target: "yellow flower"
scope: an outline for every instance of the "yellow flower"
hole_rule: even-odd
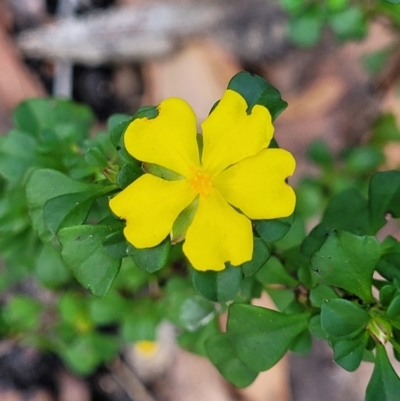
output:
[[[226,261],[236,266],[252,259],[253,247],[253,236],[251,219],[270,219],[286,217],[292,214],[295,204],[295,195],[293,189],[284,180],[294,172],[295,160],[287,150],[267,148],[273,136],[274,129],[269,111],[261,105],[255,105],[248,115],[246,100],[235,91],[227,90],[217,106],[202,124],[203,149],[200,153],[197,143],[196,117],[192,109],[184,100],[173,98],[163,101],[158,108],[159,115],[155,119],[141,118],[135,119],[127,128],[124,139],[127,151],[138,160],[163,166],[179,174],[181,179],[169,181],[150,174],[145,174],[136,180],[110,201],[110,208],[119,217],[126,220],[124,234],[128,242],[137,248],[151,248],[162,242],[171,231],[174,223],[181,212],[195,201],[198,201],[197,210],[187,230],[183,250],[193,267],[198,270],[224,270]]]

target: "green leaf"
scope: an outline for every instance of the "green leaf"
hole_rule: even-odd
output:
[[[335,232],[330,234],[319,250],[313,256],[311,260],[312,269],[322,282],[332,286],[336,286],[356,295],[368,303],[375,301],[371,291],[372,281],[372,276],[376,265],[380,257],[380,247],[378,242],[375,237],[369,236],[357,236],[345,231]]]
[[[6,323],[10,326],[13,331],[20,331],[24,332],[36,329],[40,324],[40,315],[43,309],[42,305],[36,300],[24,295],[16,295],[7,303],[3,310],[3,316]]]
[[[386,313],[386,316],[390,319],[394,319],[399,318],[400,312],[400,295],[395,296],[388,306]]]
[[[376,347],[375,367],[370,381],[366,390],[366,396],[365,401],[398,401],[400,392],[400,380],[393,368],[387,356],[384,346],[378,344]]]
[[[290,351],[302,356],[304,356],[310,353],[312,346],[312,338],[309,330],[307,329],[306,329],[296,337],[290,346]]]
[[[68,139],[75,142],[81,143],[83,139],[87,138],[94,119],[92,112],[86,106],[77,104],[68,100],[56,98],[43,98],[39,99],[30,99],[23,102],[16,108],[13,114],[13,119],[17,128],[33,135],[38,138],[42,135],[45,130],[53,130],[61,140]]]
[[[373,126],[373,131],[372,136],[369,142],[373,145],[381,147],[391,141],[400,142],[400,131],[397,125],[396,117],[391,113],[381,115],[374,123]]]
[[[367,31],[367,23],[363,11],[361,7],[355,6],[351,6],[353,7],[348,7],[343,10],[332,15],[329,20],[331,26],[333,30],[336,34],[339,40],[347,40],[351,38],[355,38],[360,39],[366,35]]]
[[[160,317],[155,303],[147,298],[132,305],[129,311],[125,314],[121,329],[121,333],[124,340],[132,343],[144,340],[154,341],[156,338],[158,326],[160,322]]]
[[[242,71],[235,75],[230,81],[227,88],[235,91],[244,97],[248,106],[248,111],[251,111],[253,107],[257,104],[261,105],[267,108],[271,114],[273,120],[275,120],[282,111],[286,109],[287,103],[281,97],[279,91],[263,78],[245,71]]]
[[[156,246],[151,248],[145,248],[141,249],[135,248],[132,244],[128,244],[128,248],[127,252],[137,267],[149,273],[153,273],[163,268],[168,262],[172,246],[169,237]]]
[[[89,302],[89,314],[92,321],[97,324],[102,325],[106,325],[114,323],[119,323],[122,319],[125,312],[131,310],[132,306],[130,302],[129,302],[116,292],[115,291],[111,291],[103,298],[90,297]]]
[[[180,180],[184,178],[183,176],[167,168],[153,163],[148,163],[146,162],[142,164],[143,169],[145,172],[166,180],[171,181],[175,181]]]
[[[233,348],[227,334],[219,333],[206,341],[206,347],[210,360],[217,368],[223,377],[229,381],[237,387],[241,388],[246,387],[254,381],[258,374],[258,373],[247,366],[239,359],[235,356]]]
[[[40,169],[34,171],[29,178],[26,187],[26,192],[29,210],[32,220],[33,227],[43,241],[47,241],[51,239],[53,235],[45,224],[44,217],[44,207],[47,201],[58,196],[81,192],[92,191],[92,185],[83,183],[73,180],[65,175],[58,171],[47,169]]]
[[[108,335],[97,333],[90,333],[76,338],[72,343],[65,347],[61,355],[66,364],[74,371],[80,375],[87,375],[93,372],[100,364],[109,360],[114,357],[118,350],[118,343],[116,339]]]
[[[120,170],[118,173],[117,178],[117,183],[120,188],[125,188],[132,183],[142,175],[143,175],[144,171],[138,166],[137,166],[130,164],[125,164]]]
[[[292,42],[296,45],[302,47],[310,47],[316,45],[320,38],[323,21],[321,17],[316,9],[311,9],[311,10],[295,17],[289,21],[289,37]]]
[[[283,265],[277,257],[272,256],[262,267],[256,274],[257,280],[263,284],[279,284],[286,285],[290,287],[294,287],[298,284],[296,280],[289,274]]]
[[[379,300],[382,305],[387,306],[389,305],[397,293],[396,287],[392,285],[385,285],[380,289],[379,294]]]
[[[307,157],[313,162],[320,167],[325,170],[329,170],[333,167],[334,161],[333,163],[333,158],[330,150],[325,140],[323,139],[318,139],[313,141],[312,141],[307,150]]]
[[[81,226],[63,228],[59,233],[58,237],[62,245],[62,256],[67,265],[71,268],[76,278],[84,287],[88,289],[95,295],[101,297],[106,295],[118,273],[120,268],[121,261],[111,257],[102,244],[107,236],[113,231],[109,226],[96,225],[98,226],[83,225]]]
[[[296,337],[306,329],[310,315],[308,314],[295,314],[289,315],[268,309],[250,305],[240,304],[232,304],[229,308],[227,331],[232,346],[237,357],[249,367],[257,372],[266,370],[272,367],[281,359]]]
[[[362,235],[368,234],[370,225],[369,216],[368,204],[366,200],[356,188],[349,188],[331,198],[326,208],[321,222],[328,228],[333,229],[337,229],[349,231],[355,234]]]
[[[321,323],[322,327],[329,337],[349,337],[353,338],[361,332],[366,326],[370,319],[369,314],[361,307],[354,303],[344,299],[331,299],[331,300],[324,302],[321,309]]]
[[[193,202],[180,213],[174,223],[171,232],[171,242],[174,244],[184,240],[188,228],[192,222],[198,207],[198,197]]]
[[[311,334],[315,337],[319,339],[326,340],[327,336],[321,325],[321,315],[319,314],[311,317],[308,328]]]
[[[114,189],[114,187],[103,187],[93,185],[87,190],[83,192],[68,193],[51,198],[44,204],[43,211],[43,217],[45,224],[52,234],[56,234],[61,228],[78,225],[82,224],[86,219],[94,201],[98,198]]]
[[[206,341],[210,338],[220,333],[219,325],[217,319],[213,319],[206,325],[201,327],[194,332],[183,331],[177,338],[179,346],[192,353],[202,356],[207,357],[208,355],[206,348]]]
[[[110,139],[113,145],[116,147],[118,146],[127,127],[131,121],[132,119],[131,117],[125,116],[126,118],[120,117],[122,118],[116,118],[108,121],[108,127],[110,135]]]
[[[111,257],[118,259],[124,259],[127,255],[128,244],[126,240],[122,230],[111,233],[107,236],[102,244]]]
[[[294,221],[294,213],[292,215],[286,218],[266,220],[259,220],[255,221],[254,226],[256,231],[265,242],[275,242],[283,238],[289,231]]]
[[[371,218],[371,225],[374,232],[376,232],[385,225],[386,221],[384,215],[389,212],[393,217],[400,218],[400,171],[393,170],[391,171],[380,172],[371,177],[369,188],[369,207]]]
[[[0,174],[8,181],[14,183],[18,183],[22,181],[29,168],[37,166],[39,162],[36,153],[38,144],[35,138],[23,132],[12,130],[7,135],[0,143]]]
[[[299,184],[296,187],[296,210],[302,217],[307,219],[319,214],[321,210],[325,204],[325,196],[322,189],[321,184],[310,178],[306,178],[301,180]]]
[[[296,246],[300,245],[306,234],[305,227],[305,223],[303,219],[296,213],[294,221],[289,230],[281,239],[274,244],[278,250],[287,250]]]
[[[333,346],[334,352],[334,361],[343,368],[348,371],[353,371],[357,369],[361,363],[368,340],[369,335],[366,331],[361,335],[354,339],[349,340],[345,340],[336,342]]]
[[[194,295],[183,302],[180,309],[180,320],[186,330],[193,332],[206,325],[214,318],[216,314],[216,310],[213,303],[209,301],[198,295]]]
[[[364,68],[368,73],[372,75],[379,74],[383,69],[393,53],[394,49],[392,45],[383,48],[379,48],[379,50],[373,51],[367,54],[362,57],[362,63]],[[374,141],[374,135],[370,140]]]
[[[245,277],[250,276],[254,274],[266,263],[270,256],[270,252],[268,247],[262,239],[258,238],[254,238],[253,256],[251,261],[247,262],[242,265],[242,270]]]
[[[364,146],[355,148],[346,154],[345,167],[350,173],[358,175],[364,175],[376,171],[381,164],[385,162],[385,157],[383,151],[379,149],[371,147]]]
[[[292,289],[278,288],[274,288],[267,287],[265,290],[276,306],[279,311],[286,311],[287,308],[295,302],[295,295]]]
[[[306,236],[301,244],[300,248],[302,253],[306,256],[310,258],[314,253],[320,249],[322,245],[329,236],[332,230],[331,230],[323,224],[319,224],[313,228],[310,233]]]
[[[226,267],[223,271],[218,272],[212,271],[201,272],[193,269],[192,274],[192,278],[195,289],[208,299],[215,302],[226,302],[232,300],[238,292],[240,288],[240,285],[243,279],[243,274],[240,268],[231,266],[228,263]]]
[[[71,280],[71,273],[65,264],[61,257],[60,250],[55,248],[51,243],[45,243],[40,253],[36,262],[35,273],[37,277],[45,287],[54,288],[58,287],[67,283]]]
[[[339,298],[339,295],[330,287],[326,285],[322,284],[318,284],[317,286],[311,289],[310,294],[310,301],[312,305],[316,307],[321,308],[324,303],[329,300]]]

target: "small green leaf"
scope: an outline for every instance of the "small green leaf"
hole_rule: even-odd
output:
[[[60,250],[56,248],[50,243],[45,243],[38,257],[36,264],[35,271],[36,275],[44,286],[51,288],[55,288],[67,283],[70,281],[72,276],[70,271],[65,264],[61,257]]]
[[[240,285],[243,279],[243,274],[240,268],[232,266],[228,264],[224,270],[219,272],[211,271],[202,272],[195,270],[192,271],[192,278],[195,289],[208,299],[215,302],[226,302],[233,299],[240,289]]]
[[[366,390],[366,396],[365,401],[398,401],[400,392],[400,380],[393,368],[387,356],[384,346],[378,344],[376,347],[375,367],[370,381]]]
[[[275,120],[282,111],[286,109],[287,103],[281,97],[279,91],[263,78],[245,71],[242,71],[235,75],[230,81],[227,88],[235,91],[244,97],[247,103],[249,112],[257,103],[267,108],[271,114],[273,120]]]
[[[375,122],[373,126],[373,133],[369,143],[381,147],[391,141],[400,142],[400,131],[397,125],[396,118],[393,113],[381,115]]]
[[[43,241],[47,241],[53,237],[53,235],[45,224],[44,217],[44,207],[47,201],[58,196],[83,192],[90,191],[93,189],[92,185],[83,183],[73,180],[60,172],[55,170],[45,169],[41,169],[33,171],[29,178],[26,187],[26,193],[28,204],[30,214],[31,214],[33,227]],[[62,209],[59,213],[63,213]]]
[[[276,306],[279,311],[286,311],[287,308],[295,302],[295,295],[292,289],[278,288],[274,288],[267,287],[265,290],[272,300],[273,302]]]
[[[172,181],[182,180],[184,177],[181,175],[167,168],[153,163],[149,163],[145,162],[142,166],[143,166],[143,170],[147,173],[154,175],[165,180]]]
[[[120,188],[125,188],[132,183],[142,175],[143,175],[144,171],[138,166],[137,166],[130,164],[125,164],[120,170],[118,173],[117,178],[117,183]]]
[[[301,244],[300,248],[302,253],[306,256],[310,258],[316,251],[318,251],[329,236],[332,230],[327,227],[323,224],[319,224],[313,228],[310,233],[306,236]]]
[[[332,288],[328,286],[323,284],[320,284],[310,290],[310,301],[312,305],[319,308],[323,305],[325,301],[339,298],[339,295]]]
[[[168,262],[172,246],[169,237],[156,246],[151,248],[145,248],[141,249],[135,248],[132,244],[128,244],[128,254],[136,265],[136,266],[145,271],[149,273],[153,273],[163,268]]]
[[[136,342],[144,340],[148,340],[152,341],[156,340],[157,330],[160,321],[160,317],[158,311],[154,302],[148,299],[132,304],[129,311],[125,314],[121,329],[121,333],[124,340],[130,342]]]
[[[290,346],[290,351],[302,356],[308,355],[311,350],[312,346],[312,338],[309,330],[307,329],[306,329],[296,337]]]
[[[89,315],[92,321],[97,324],[102,325],[106,325],[114,323],[118,323],[122,320],[123,314],[127,311],[131,310],[132,306],[130,302],[129,302],[116,292],[111,290],[106,297],[102,298],[91,297],[89,300]]]
[[[207,358],[208,354],[206,348],[206,341],[210,338],[220,333],[219,325],[217,319],[213,319],[206,325],[201,327],[194,332],[183,331],[177,338],[179,346],[188,351]]]
[[[216,314],[216,310],[213,303],[209,301],[198,295],[195,295],[191,297],[186,299],[181,306],[180,311],[180,320],[186,330],[193,332],[206,325],[214,318]]]
[[[355,339],[339,341],[333,345],[334,353],[334,361],[343,368],[348,371],[353,371],[357,369],[361,363],[368,340],[369,336],[368,332],[364,332],[363,334],[355,338]]]
[[[316,8],[303,13],[303,14],[296,16],[296,18],[291,19],[289,23],[289,36],[291,41],[296,45],[302,47],[310,47],[316,45],[320,38],[323,21]]]
[[[395,296],[389,305],[386,312],[386,316],[390,319],[394,319],[399,318],[400,314],[400,295]]]
[[[109,192],[115,188],[113,187],[103,187],[92,185],[89,190],[83,192],[69,193],[57,196],[48,200],[43,207],[43,218],[46,225],[52,234],[56,234],[61,228],[78,225],[82,224],[86,219],[94,201],[99,197]]]
[[[312,269],[316,275],[320,278],[323,283],[341,288],[360,297],[364,301],[369,303],[375,301],[371,291],[372,281],[372,276],[381,253],[379,243],[374,236],[357,236],[345,231],[335,232],[331,233],[321,247],[319,251],[315,252],[311,260]]]
[[[392,285],[385,285],[380,289],[379,294],[379,301],[380,301],[382,305],[387,306],[389,305],[397,293],[396,287]]]
[[[371,178],[369,188],[369,207],[371,218],[371,224],[373,232],[377,232],[380,228],[384,226],[386,222],[385,217],[385,213],[390,213],[396,218],[400,217],[400,171],[394,170],[390,171],[378,172]]]
[[[171,240],[172,244],[175,244],[183,240],[184,240],[188,228],[192,222],[198,207],[198,197],[193,202],[180,213],[174,223],[171,232]]]
[[[115,338],[108,335],[97,333],[89,333],[75,338],[74,341],[66,346],[61,355],[67,365],[74,371],[80,375],[87,375],[93,372],[100,364],[109,360],[114,357],[118,350],[118,342]]]
[[[329,20],[331,26],[333,30],[336,34],[339,40],[347,40],[351,38],[355,38],[360,39],[366,35],[367,31],[367,24],[362,8],[358,6],[352,6],[346,8],[342,11],[336,13],[331,16]]]
[[[245,277],[250,276],[254,274],[266,263],[270,256],[270,252],[268,247],[262,239],[258,238],[254,238],[253,256],[251,261],[247,262],[242,265],[242,270]]]
[[[332,169],[333,165],[333,158],[330,150],[325,140],[323,139],[318,139],[313,141],[312,141],[307,150],[307,157],[313,162],[317,165],[326,170]]]
[[[227,332],[236,356],[249,367],[258,372],[266,370],[275,365],[283,356],[293,342],[295,338],[307,328],[310,314],[295,314],[289,315],[261,307],[236,303],[231,305],[229,308]]]
[[[67,140],[80,143],[87,138],[94,119],[93,114],[90,109],[84,106],[65,99],[55,98],[36,98],[26,100],[20,104],[15,110],[13,114],[13,119],[17,128],[38,138],[47,130],[53,130],[61,140]]]
[[[296,280],[289,274],[283,265],[277,257],[272,256],[262,267],[256,274],[257,280],[263,284],[279,284],[286,285],[290,287],[294,287],[298,284]]]
[[[113,231],[109,226],[96,225],[98,226],[83,225],[81,226],[63,228],[59,233],[58,237],[62,245],[62,256],[67,265],[71,268],[76,278],[84,287],[88,289],[95,295],[101,297],[106,295],[118,273],[120,268],[121,261],[111,257],[103,246],[104,239]]]
[[[329,337],[349,337],[353,338],[361,332],[366,326],[370,319],[369,314],[362,308],[354,303],[344,299],[332,299],[327,301],[322,305],[321,314],[321,323],[322,327]]]
[[[220,333],[215,335],[206,341],[206,347],[210,360],[217,368],[221,374],[225,378],[237,387],[242,388],[247,386],[253,382],[257,376],[259,374],[247,366],[239,359],[235,355],[234,350],[227,334]]]
[[[111,257],[118,259],[124,259],[127,255],[128,244],[125,238],[122,230],[111,233],[107,236],[102,244]]]
[[[283,238],[287,234],[291,227],[294,221],[294,214],[286,218],[266,220],[261,220],[255,221],[254,225],[256,231],[265,242],[275,242]]]
[[[393,53],[394,49],[392,45],[390,46],[384,47],[372,52],[368,53],[362,57],[362,63],[364,68],[368,73],[372,75],[379,74],[383,69]],[[370,142],[375,142],[375,135],[372,136],[374,137],[370,139]]]
[[[385,161],[385,157],[383,152],[379,149],[372,147],[365,146],[363,147],[360,146],[353,149],[346,154],[345,167],[350,173],[360,175],[364,175],[376,171],[381,164]]]
[[[326,208],[321,222],[329,229],[337,229],[349,231],[355,234],[364,235],[369,233],[369,224],[370,226],[368,204],[366,200],[356,188],[349,188],[331,198]]]
[[[36,167],[40,164],[36,153],[38,144],[37,140],[33,137],[23,132],[12,130],[3,139],[0,143],[0,174],[8,181],[15,183],[21,182],[28,170],[33,167]]]
[[[36,329],[40,324],[40,315],[44,307],[36,300],[27,296],[21,295],[16,295],[7,303],[2,312],[5,322],[10,326],[13,331],[27,331]]]

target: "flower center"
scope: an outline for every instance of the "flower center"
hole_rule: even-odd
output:
[[[193,176],[189,179],[188,180],[190,186],[195,193],[203,196],[207,196],[212,190],[212,187],[211,176],[206,173],[200,168],[194,172]]]

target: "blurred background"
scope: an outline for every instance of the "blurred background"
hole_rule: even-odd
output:
[[[177,96],[185,99],[192,105],[200,121],[206,117],[211,107],[221,96],[231,77],[242,69],[264,76],[279,90],[290,106],[276,121],[276,138],[281,146],[293,152],[299,164],[292,183],[300,183],[305,176],[314,174],[317,168],[309,156],[311,144],[323,138],[333,155],[340,155],[344,149],[363,145],[371,135],[375,123],[383,114],[393,116],[394,126],[400,115],[400,6],[390,10],[380,1],[224,0],[215,1],[197,0],[0,0],[0,132],[5,133],[12,125],[12,111],[23,99],[53,95],[66,97],[88,105],[95,113],[97,120],[95,132],[103,127],[108,117],[114,113],[133,114],[140,106],[157,104],[166,97]],[[356,373],[348,373],[333,364],[331,350],[316,342],[311,356],[301,357],[291,355],[271,370],[261,374],[254,384],[244,390],[235,390],[225,382],[207,360],[175,347],[173,330],[168,326],[162,329],[163,349],[150,356],[130,349],[131,371],[119,363],[100,368],[85,379],[72,373],[54,356],[44,355],[33,349],[17,347],[11,339],[0,342],[0,400],[71,401],[102,400],[175,400],[321,401],[362,400],[372,367],[364,364]],[[384,149],[388,166],[398,167],[400,163],[400,146],[392,143]],[[259,303],[271,306],[268,298]]]

